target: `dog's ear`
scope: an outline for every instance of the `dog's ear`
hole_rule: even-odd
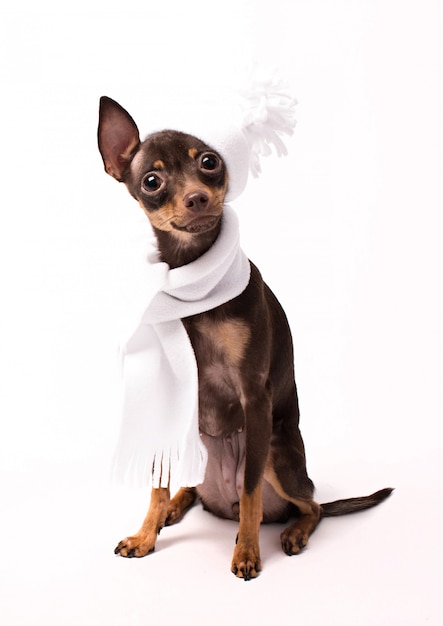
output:
[[[116,102],[110,98],[103,96],[100,100],[98,135],[98,141],[99,149],[103,159],[106,172],[121,182],[123,181],[125,172],[140,143],[139,131],[132,117]]]

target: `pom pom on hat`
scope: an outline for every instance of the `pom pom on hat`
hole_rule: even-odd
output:
[[[246,85],[242,87],[236,92],[231,91],[214,94],[212,100],[206,99],[197,106],[194,98],[190,106],[184,106],[180,112],[180,124],[175,123],[170,128],[196,136],[218,152],[223,158],[227,166],[229,181],[226,201],[230,202],[242,193],[246,185],[249,173],[256,177],[261,173],[260,157],[271,155],[273,147],[278,156],[287,155],[287,150],[282,138],[283,135],[292,135],[295,127],[295,106],[297,102],[288,92],[287,88],[275,73],[262,70],[251,72],[249,79],[245,81]]]
[[[250,150],[250,171],[255,177],[261,173],[260,156],[268,156],[272,151],[271,147],[274,147],[278,156],[287,155],[287,149],[280,135],[292,135],[295,127],[295,110],[296,100],[289,95],[281,81],[272,76],[265,76],[251,80],[248,91],[243,93],[243,132],[247,139]]]

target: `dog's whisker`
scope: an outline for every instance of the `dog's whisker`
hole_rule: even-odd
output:
[[[158,226],[159,228],[163,228],[166,226],[170,226],[173,222],[175,218],[175,216],[171,216],[166,218],[161,222],[160,222]]]

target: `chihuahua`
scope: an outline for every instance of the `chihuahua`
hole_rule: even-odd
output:
[[[255,266],[251,263],[250,282],[238,297],[214,309],[182,320],[195,354],[199,379],[199,429],[208,452],[208,462],[203,483],[194,488],[182,487],[171,500],[169,488],[153,488],[148,512],[139,532],[121,541],[114,552],[125,557],[142,557],[153,551],[158,533],[165,526],[177,522],[198,497],[205,509],[220,517],[239,521],[239,527],[230,571],[238,577],[249,580],[256,577],[261,569],[259,530],[262,522],[292,522],[281,534],[282,549],[288,555],[298,554],[307,544],[309,537],[323,517],[347,514],[377,505],[391,493],[392,489],[383,489],[369,496],[341,500],[321,505],[313,500],[314,485],[307,474],[304,445],[299,429],[299,407],[294,375],[292,338],[284,311]],[[225,196],[229,183],[226,165],[218,152],[195,137],[178,131],[166,130],[152,134],[142,142],[135,121],[118,103],[106,96],[100,102],[98,141],[106,172],[126,186],[148,217],[157,240],[160,260],[175,268],[188,264],[202,255],[213,245],[220,231]]]

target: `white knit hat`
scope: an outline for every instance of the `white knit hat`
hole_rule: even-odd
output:
[[[250,172],[256,177],[261,172],[260,157],[272,154],[272,146],[279,156],[288,154],[281,135],[292,135],[295,127],[295,110],[296,100],[288,94],[288,89],[275,74],[254,71],[245,82],[246,86],[235,92],[229,91],[211,93],[212,98],[206,98],[197,105],[194,98],[191,106],[187,106],[185,97],[180,111],[174,110],[174,124],[167,127],[194,135],[218,152],[224,159],[228,169],[229,183],[226,201],[231,202],[243,192]]]

